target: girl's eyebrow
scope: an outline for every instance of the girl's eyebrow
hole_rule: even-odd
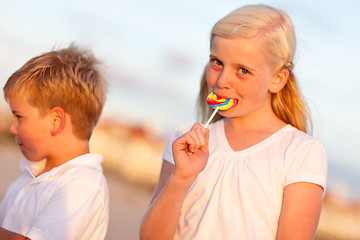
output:
[[[237,66],[240,70],[240,68],[244,68],[250,71],[251,72],[256,72],[256,69],[253,68],[249,66],[242,64],[237,64]]]
[[[256,69],[247,65],[245,65],[240,63],[238,64],[233,64],[237,67],[235,68],[244,68],[252,72],[256,72]],[[216,56],[212,54],[209,55],[210,59],[217,59],[221,62],[222,62],[221,59],[220,59]]]

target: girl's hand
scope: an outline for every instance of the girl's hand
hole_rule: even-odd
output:
[[[174,157],[175,165],[175,170],[174,175],[179,178],[183,180],[189,181],[192,183],[200,172],[204,170],[206,166],[208,160],[209,154],[208,144],[209,140],[209,130],[205,128],[199,123],[195,123],[189,132],[184,134],[173,142],[172,149]]]

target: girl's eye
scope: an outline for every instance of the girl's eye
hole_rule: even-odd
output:
[[[210,64],[215,67],[221,67],[223,65],[222,62],[215,58],[212,58],[211,56],[210,60]]]
[[[244,68],[240,68],[239,72],[242,74],[247,74],[250,72],[248,70]]]
[[[215,59],[214,61],[215,65],[220,66],[223,64],[218,60]]]

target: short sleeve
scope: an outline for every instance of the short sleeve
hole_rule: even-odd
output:
[[[178,129],[170,136],[170,137],[165,147],[164,151],[162,155],[162,159],[174,165],[175,165],[172,150],[172,143],[178,138],[190,130],[190,127],[182,127]]]
[[[328,168],[326,152],[322,144],[318,141],[313,139],[302,143],[293,151],[287,156],[285,157],[289,159],[288,165],[289,163],[285,181],[285,186],[292,183],[299,182],[308,182],[316,184],[321,186],[326,190],[327,170]]]

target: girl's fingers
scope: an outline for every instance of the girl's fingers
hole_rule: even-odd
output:
[[[188,139],[189,151],[193,153],[196,153],[201,147],[205,145],[206,141],[203,129],[198,128],[194,128],[189,132],[187,133]]]
[[[198,129],[202,130],[203,134],[204,133],[206,129],[200,124],[199,123],[195,123],[191,129],[191,130]]]
[[[188,132],[186,135],[187,150],[191,153],[195,153],[197,148],[197,141],[196,137],[192,132]]]
[[[196,128],[195,131],[197,135],[197,136],[199,139],[200,143],[200,147],[204,146],[205,144],[205,137],[202,129],[198,128]]]
[[[209,134],[209,129],[205,128],[201,124],[197,123],[195,123],[192,128],[192,130],[196,131],[198,135],[200,137],[201,145],[200,143],[201,147],[202,147],[208,144]]]
[[[176,140],[174,141],[173,145],[177,150],[181,151],[185,150],[191,153],[197,153],[199,149],[207,149],[209,131],[203,127],[203,126],[198,123],[196,123],[191,129],[191,130],[180,137]]]

